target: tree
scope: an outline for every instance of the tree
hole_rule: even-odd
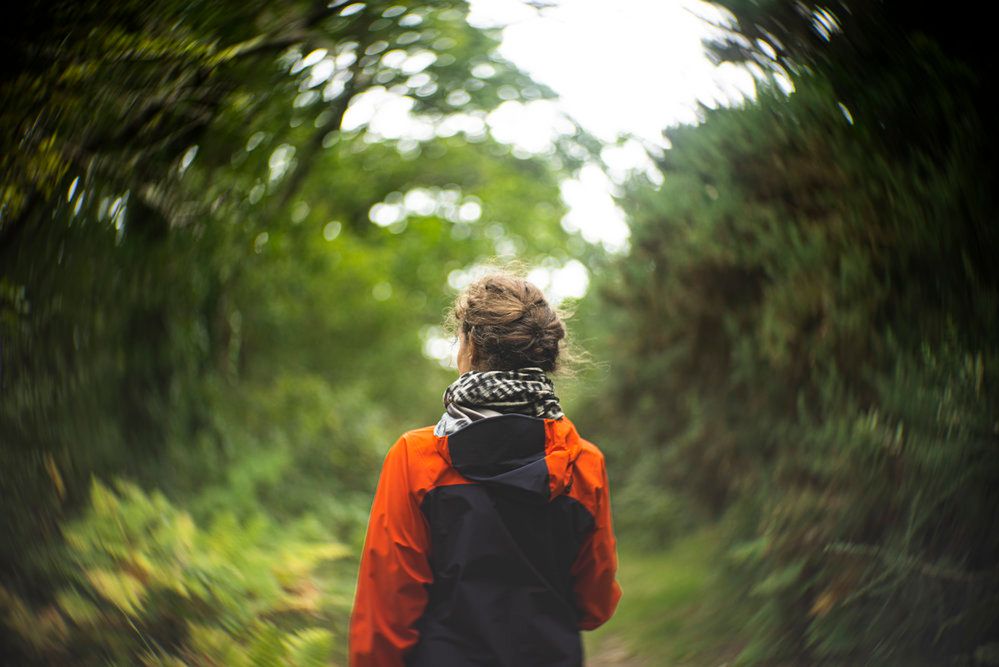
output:
[[[999,539],[993,525],[999,458],[995,454],[999,283],[991,257],[996,253],[992,118],[971,105],[985,86],[982,70],[929,21],[887,21],[894,4],[866,13],[856,4],[772,3],[722,3],[735,14],[734,36],[717,54],[783,68],[795,90],[787,96],[761,82],[758,99],[735,109],[705,110],[702,124],[667,130],[670,147],[661,158],[662,187],[635,176],[622,199],[632,225],[631,249],[602,287],[617,352],[611,401],[597,419],[615,424],[615,439],[630,444],[618,459],[618,511],[643,533],[671,537],[697,520],[720,520],[728,531],[726,599],[741,599],[756,612],[739,631],[751,638],[740,659],[751,664],[790,660],[810,664],[987,664],[999,633],[997,616]]]
[[[123,582],[151,552],[181,553],[188,518],[205,533],[237,541],[268,525],[254,562],[282,564],[288,544],[353,543],[362,531],[373,476],[384,449],[402,428],[433,419],[447,373],[421,352],[444,308],[448,275],[502,251],[521,258],[565,258],[575,242],[559,227],[558,179],[594,146],[581,130],[556,139],[553,154],[524,157],[489,137],[484,115],[503,101],[548,98],[553,94],[497,55],[498,34],[469,27],[461,0],[443,0],[412,6],[375,2],[27,4],[5,28],[6,67],[0,86],[0,167],[5,185],[0,210],[0,327],[3,530],[9,536],[0,550],[0,610],[8,627],[0,654],[16,662],[57,660],[79,628],[61,593],[70,588],[103,611],[91,644],[72,655],[79,661],[151,659],[143,634],[157,638],[156,659],[168,660],[222,631],[230,642],[250,641],[217,615],[192,620],[159,593],[144,597],[130,618],[144,630],[133,634],[86,573],[97,566]],[[63,536],[97,531],[103,495],[92,493],[92,477],[138,488],[118,507],[126,541],[141,544],[136,554],[81,552]],[[428,131],[416,138],[379,136],[365,121],[344,125],[345,116],[368,96],[395,97]],[[352,573],[350,558],[323,567],[322,611],[342,631]],[[164,530],[151,537],[125,519],[164,493]],[[282,630],[303,630],[303,617],[293,617]],[[216,612],[238,609],[243,591]]]

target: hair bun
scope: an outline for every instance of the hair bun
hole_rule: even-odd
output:
[[[524,279],[502,271],[486,275],[469,285],[456,299],[451,316],[453,321],[471,340],[473,351],[473,366],[479,370],[506,370],[535,366],[547,371],[557,369],[561,348],[560,342],[565,338],[565,328],[558,313],[550,306],[541,289]]]

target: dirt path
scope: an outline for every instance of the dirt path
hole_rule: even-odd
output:
[[[622,640],[614,636],[610,636],[602,639],[599,650],[586,658],[586,667],[645,667],[645,665]]]

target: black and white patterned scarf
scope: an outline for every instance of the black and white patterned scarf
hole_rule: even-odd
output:
[[[470,371],[463,374],[445,390],[443,398],[445,411],[435,429],[437,435],[449,434],[476,420],[500,414],[518,413],[540,418],[560,419],[563,415],[558,398],[555,394],[552,382],[541,368],[531,367],[522,369],[499,371]]]

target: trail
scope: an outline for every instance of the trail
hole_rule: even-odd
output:
[[[603,639],[598,650],[586,659],[586,667],[645,667],[645,663],[639,659],[623,640],[615,636],[610,636]]]

